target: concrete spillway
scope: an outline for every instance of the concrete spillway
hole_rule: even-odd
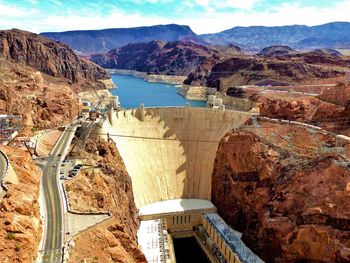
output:
[[[211,192],[211,176],[219,140],[229,131],[242,124],[253,115],[246,112],[213,110],[208,108],[160,108],[138,109],[115,112],[110,112],[107,119],[103,124],[101,129],[104,134],[108,133],[115,142],[126,166],[128,172],[132,179],[133,189],[136,204],[139,208],[145,205],[163,200],[186,198],[193,198],[210,200]]]

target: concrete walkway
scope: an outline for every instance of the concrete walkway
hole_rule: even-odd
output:
[[[72,237],[80,232],[89,228],[97,224],[102,222],[111,217],[107,214],[76,214],[68,212],[67,212],[65,216],[66,216],[66,230],[68,234],[67,235],[68,240],[71,236]]]

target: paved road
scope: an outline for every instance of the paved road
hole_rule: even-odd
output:
[[[42,188],[45,201],[46,219],[46,227],[44,241],[44,247],[42,255],[42,262],[48,262],[52,263],[61,262],[63,241],[64,233],[63,234],[64,229],[63,210],[61,199],[58,186],[58,178],[57,174],[59,169],[61,156],[69,145],[71,141],[71,132],[72,134],[73,124],[68,130],[64,131],[51,155],[47,158],[47,162],[42,171]]]

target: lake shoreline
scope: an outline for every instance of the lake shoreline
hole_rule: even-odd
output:
[[[145,80],[146,82],[155,83],[159,83],[177,85],[182,85],[187,76],[177,76],[167,75],[149,74],[146,72],[142,72],[134,70],[114,69],[107,69],[111,75],[126,75],[131,76]]]

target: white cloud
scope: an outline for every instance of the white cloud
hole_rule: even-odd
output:
[[[214,10],[218,10],[226,8],[242,9],[246,9],[247,10],[252,9],[254,5],[260,1],[261,0],[218,0],[214,1],[210,0],[188,0],[184,2],[187,4],[195,4],[205,8],[206,9]]]
[[[5,4],[0,2],[0,17],[7,18],[13,18],[17,19],[19,17],[24,17],[32,15],[38,11],[34,9],[29,9],[19,8],[18,6]]]

